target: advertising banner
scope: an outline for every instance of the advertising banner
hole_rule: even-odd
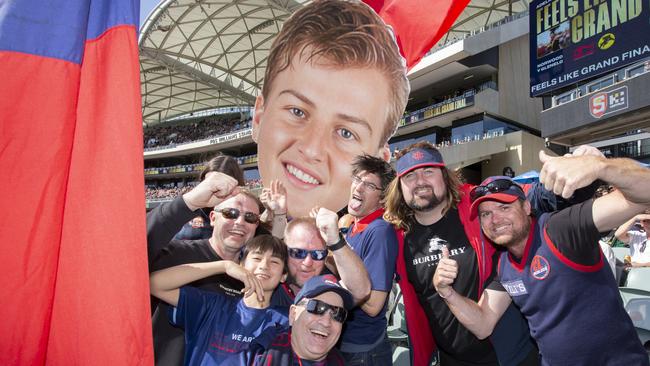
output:
[[[650,2],[646,0],[536,0],[531,3],[530,28],[530,96],[543,95],[557,89],[619,68],[650,56],[650,41],[649,33]]]

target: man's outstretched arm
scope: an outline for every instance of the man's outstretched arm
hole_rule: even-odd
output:
[[[152,295],[160,299],[173,306],[177,306],[179,300],[181,287],[197,280],[217,274],[226,274],[243,282],[245,286],[243,290],[245,296],[256,293],[261,302],[264,296],[263,289],[258,279],[251,273],[238,264],[231,261],[223,260],[210,262],[184,264],[168,268],[155,272],[150,275],[150,291]]]
[[[623,158],[611,159],[587,155],[572,157],[550,157],[540,151],[540,161],[544,164],[540,174],[540,181],[548,189],[569,198],[575,190],[590,184],[598,178],[618,188],[613,192],[594,200],[592,208],[594,224],[600,232],[608,231],[619,226],[636,214],[644,211],[650,204],[650,191],[647,187],[650,182],[650,169],[645,168],[632,159]]]

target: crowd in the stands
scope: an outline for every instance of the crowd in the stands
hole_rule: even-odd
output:
[[[250,127],[250,118],[243,120],[239,118],[225,118],[222,116],[213,116],[191,123],[184,122],[151,127],[144,129],[144,147],[147,149],[201,140],[226,134]]]

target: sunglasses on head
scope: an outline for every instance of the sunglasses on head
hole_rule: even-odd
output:
[[[307,255],[311,255],[311,258],[316,261],[320,261],[324,260],[327,256],[328,252],[327,250],[310,250],[294,248],[288,248],[288,253],[290,257],[301,260],[306,259]]]
[[[479,198],[489,194],[501,192],[505,191],[514,186],[518,189],[523,192],[522,188],[517,184],[512,181],[505,179],[500,179],[491,182],[485,185],[477,186],[470,192],[470,198],[472,202]]]
[[[241,211],[236,208],[225,208],[221,209],[215,209],[215,211],[220,212],[224,218],[232,220],[236,220],[241,215]],[[260,216],[252,212],[244,212],[244,218],[245,222],[252,224],[258,224]]]
[[[347,310],[341,307],[331,305],[322,301],[315,299],[305,299],[300,301],[299,305],[304,305],[307,312],[317,315],[321,315],[329,310],[333,320],[334,320],[340,323],[344,323],[347,317]]]

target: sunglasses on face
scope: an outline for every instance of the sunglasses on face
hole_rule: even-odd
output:
[[[224,218],[232,220],[236,220],[241,215],[241,211],[236,208],[225,208],[221,209],[215,209],[215,211],[220,212]],[[253,224],[257,224],[259,221],[259,215],[252,212],[244,212],[244,219],[246,223]]]
[[[290,257],[301,260],[306,259],[307,255],[311,255],[311,258],[316,261],[320,261],[324,260],[327,256],[328,252],[327,250],[310,250],[294,248],[288,248],[288,253]]]
[[[340,323],[344,323],[347,317],[347,312],[344,308],[336,306],[331,305],[322,301],[315,299],[306,299],[300,301],[299,305],[303,305],[307,311],[312,314],[318,315],[322,315],[329,310],[333,320],[334,320]]]
[[[500,179],[489,183],[483,186],[476,186],[470,193],[470,198],[472,202],[479,198],[489,194],[505,191],[514,186],[518,189],[523,192],[522,188],[517,184],[509,180],[504,179]]]

